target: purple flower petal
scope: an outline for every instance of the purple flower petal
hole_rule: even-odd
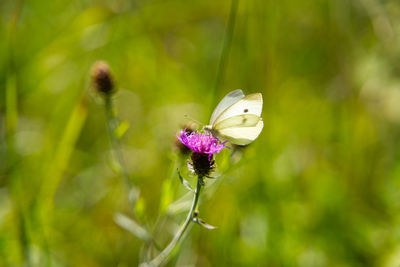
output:
[[[208,134],[197,132],[187,133],[186,129],[181,131],[179,136],[177,135],[178,140],[193,151],[197,153],[205,154],[209,154],[209,160],[211,160],[212,155],[220,152],[224,148],[226,148],[225,143],[227,142],[221,142],[210,134]]]

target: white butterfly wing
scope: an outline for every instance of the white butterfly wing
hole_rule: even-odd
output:
[[[259,116],[252,114],[243,114],[245,115],[241,115],[228,118],[222,121],[215,125],[214,130],[219,131],[226,128],[239,127],[253,127],[257,125],[261,118]]]
[[[210,121],[210,125],[214,125],[214,124],[216,120],[224,111],[237,102],[241,99],[245,97],[242,90],[238,89],[229,93],[222,99],[214,110],[211,116]]]
[[[261,92],[255,94],[251,94],[241,98],[237,101],[232,104],[227,108],[218,116],[214,120],[213,116],[210,122],[213,129],[221,122],[229,118],[242,115],[252,114],[260,117],[262,110],[263,101]],[[220,103],[225,100],[226,96]],[[219,105],[215,108],[218,109]],[[215,110],[213,114],[214,116]]]
[[[239,145],[247,145],[254,141],[259,135],[261,132],[263,128],[263,122],[261,118],[256,125],[257,126],[251,127],[231,127],[223,129],[217,131],[219,135],[220,135],[225,138],[230,140],[231,143]]]

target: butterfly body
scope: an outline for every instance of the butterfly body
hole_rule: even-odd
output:
[[[231,143],[239,145],[247,145],[256,139],[261,132],[263,127],[263,121],[261,117],[262,107],[263,103],[262,94],[258,93],[246,95],[243,94],[242,90],[238,89],[229,93],[222,99],[213,112],[211,116],[209,125],[204,126],[204,129],[221,138],[229,140]]]

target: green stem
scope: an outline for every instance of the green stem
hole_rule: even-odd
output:
[[[235,24],[239,0],[232,0],[231,4],[229,17],[228,24],[226,31],[224,42],[221,55],[219,62],[218,70],[215,84],[212,95],[212,106],[215,106],[214,103],[217,95],[218,89],[220,86],[223,78],[227,63],[230,50],[233,37],[234,30],[234,26]]]
[[[197,206],[199,198],[202,185],[202,179],[203,179],[200,175],[197,180],[197,184],[191,208],[184,222],[169,244],[167,246],[161,253],[148,263],[143,264],[141,265],[142,267],[149,266],[158,266],[164,262],[171,253],[182,237],[193,219],[193,215]]]
[[[22,185],[24,182],[18,171],[13,166],[21,160],[15,150],[15,135],[17,131],[18,121],[18,76],[15,45],[18,41],[17,34],[17,27],[21,17],[21,13],[24,5],[24,0],[15,1],[15,8],[10,18],[6,34],[5,42],[6,68],[4,108],[5,108],[5,126],[6,152],[5,163],[10,174],[9,181],[9,186],[15,212],[19,225],[19,234],[18,238],[20,249],[25,261],[24,265],[28,267],[32,266],[30,254],[30,246],[31,238],[29,217],[31,212],[26,209],[25,195],[26,193]]]
[[[112,101],[111,95],[107,94],[105,97],[105,107],[107,123],[107,129],[108,133],[111,143],[114,155],[119,164],[120,170],[125,182],[129,189],[132,189],[132,184],[129,177],[124,160],[119,140],[115,135],[114,131],[118,126],[118,121],[113,112]]]

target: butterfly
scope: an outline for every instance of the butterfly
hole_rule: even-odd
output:
[[[227,94],[219,103],[212,113],[210,120],[209,125],[204,126],[204,130],[209,131],[214,135],[230,141],[231,143],[239,145],[247,145],[254,141],[260,134],[263,128],[263,121],[261,117],[263,101],[261,93],[250,94],[245,96],[242,90],[238,89]]]

